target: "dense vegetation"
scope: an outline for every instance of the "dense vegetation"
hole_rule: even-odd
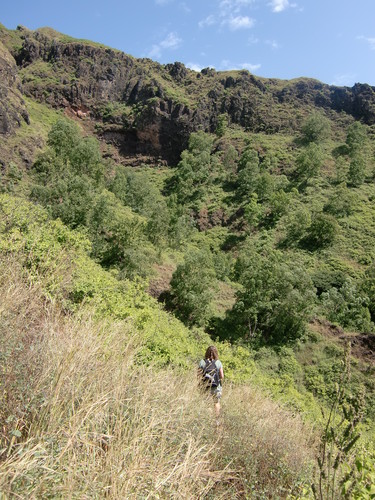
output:
[[[0,216],[1,334],[4,346],[0,360],[4,380],[0,387],[0,488],[6,495],[53,496],[169,496],[184,481],[183,497],[201,497],[308,498],[314,481],[317,498],[340,494],[349,498],[373,498],[375,417],[374,349],[375,329],[375,174],[373,128],[347,115],[338,120],[336,115],[307,108],[302,121],[283,131],[243,129],[227,112],[217,116],[214,130],[192,132],[177,165],[126,166],[114,160],[89,129],[35,101],[25,100],[33,132],[46,139],[26,170],[20,162],[3,160],[0,182]],[[213,418],[205,421],[192,370],[208,343],[217,342],[229,384],[225,389],[221,429],[212,433]],[[33,135],[24,123],[9,140],[8,151],[17,143],[28,144]],[[114,113],[135,113],[112,103],[99,117],[98,133]],[[314,455],[319,455],[317,471],[313,472]]]

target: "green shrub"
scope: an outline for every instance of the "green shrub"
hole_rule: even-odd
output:
[[[308,229],[307,234],[304,241],[308,246],[314,249],[324,248],[329,246],[333,244],[338,233],[339,229],[338,223],[334,217],[328,214],[320,213],[314,215],[311,221],[311,224]]]
[[[236,271],[242,287],[238,292],[236,302],[232,310],[228,315],[228,320],[233,323],[234,330],[232,334],[233,339],[237,336],[244,337],[250,340],[259,334],[267,342],[286,343],[299,337],[304,333],[306,322],[311,312],[315,296],[314,289],[310,278],[301,264],[283,258],[281,252],[273,250],[269,242],[254,242],[249,240],[243,248],[236,265]]]
[[[307,144],[312,143],[319,143],[329,137],[331,130],[330,122],[325,116],[319,113],[315,112],[310,114],[310,115],[304,123],[301,130],[302,134],[302,141]]]
[[[211,253],[205,251],[197,250],[193,249],[186,254],[184,263],[179,265],[173,275],[171,282],[171,292],[173,305],[179,318],[189,325],[197,325],[202,326],[206,325],[213,312],[212,309],[212,303],[214,295],[214,290],[216,286],[216,280]]]
[[[368,308],[369,302],[369,298],[358,290],[352,279],[348,278],[339,289],[334,287],[330,288],[327,292],[323,292],[321,296],[321,300],[326,311],[328,319],[331,321],[337,322],[344,327],[361,331],[372,331],[374,327],[371,321],[370,312]]]

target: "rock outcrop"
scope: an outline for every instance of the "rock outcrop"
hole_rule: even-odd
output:
[[[207,68],[198,73],[177,62],[163,66],[148,59],[136,59],[124,53],[90,42],[76,40],[46,28],[34,31],[19,26],[16,32],[17,44],[8,45],[14,59],[3,49],[0,54],[2,84],[0,102],[0,134],[8,133],[23,119],[28,120],[22,104],[17,66],[24,94],[56,108],[64,108],[79,117],[94,122],[99,137],[116,148],[123,161],[136,161],[138,156],[143,162],[147,157],[174,164],[178,161],[180,153],[186,146],[190,132],[197,130],[214,131],[220,115],[226,113],[229,121],[250,131],[271,133],[298,130],[307,113],[318,108],[334,120],[337,113],[345,113],[370,125],[375,123],[375,88],[364,84],[356,84],[353,88],[329,86],[315,80],[304,78],[288,81],[258,78],[245,71],[220,72]],[[9,95],[15,96],[7,106]],[[0,37],[6,43],[3,30]]]
[[[29,117],[24,104],[21,91],[21,86],[17,70],[16,62],[4,45],[0,41],[0,135],[6,136],[11,134],[16,128],[20,126],[22,121],[29,122]]]

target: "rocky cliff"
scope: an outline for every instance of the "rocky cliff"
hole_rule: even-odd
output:
[[[11,134],[15,127],[19,127],[23,120],[28,123],[29,119],[24,103],[21,92],[21,86],[18,74],[16,63],[14,59],[10,53],[0,41],[0,135],[5,136]]]
[[[220,114],[227,114],[229,121],[250,131],[270,133],[296,131],[308,112],[318,107],[333,120],[342,112],[369,125],[375,124],[375,88],[365,84],[357,84],[351,88],[330,86],[315,80],[304,78],[288,81],[258,78],[245,71],[218,72],[208,68],[199,73],[190,70],[180,63],[161,65],[148,59],[136,59],[119,51],[91,42],[73,39],[48,28],[31,31],[21,26],[11,32],[1,26],[0,39],[4,44],[0,50],[1,92],[0,99],[0,134],[8,134],[23,120],[29,120],[22,102],[21,91],[27,96],[55,108],[62,108],[94,126],[98,136],[104,141],[115,146],[122,161],[144,161],[157,159],[172,164],[177,162],[181,151],[186,147],[188,136],[193,130],[215,131]]]

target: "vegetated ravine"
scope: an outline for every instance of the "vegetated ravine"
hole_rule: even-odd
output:
[[[185,481],[180,497],[277,498],[304,495],[318,476],[312,472],[313,455],[320,454],[316,426],[337,455],[337,480],[321,454],[320,481],[332,495],[370,495],[374,468],[375,366],[375,206],[375,87],[360,82],[351,88],[332,86],[305,77],[287,81],[257,77],[246,71],[217,72],[210,67],[196,73],[178,62],[162,65],[148,59],[139,59],[94,42],[74,39],[50,28],[9,30],[0,24],[0,265],[4,352],[0,354],[4,382],[0,389],[0,468],[0,487],[9,495],[109,495],[115,498],[150,495],[169,497]],[[190,370],[213,340],[218,346],[229,384],[223,399],[223,427],[214,451],[207,440],[211,419],[201,428],[202,410]],[[322,432],[331,407],[338,413],[332,434]],[[176,384],[165,381],[183,373],[182,394]],[[340,411],[351,426],[340,429]],[[139,437],[149,429],[150,447]],[[361,464],[347,473],[344,462]],[[290,432],[305,436],[294,443]],[[213,452],[216,467],[206,466]],[[113,389],[107,365],[119,389]],[[89,471],[91,481],[85,480],[81,470]],[[145,400],[154,410],[145,410]],[[363,434],[358,444],[355,432]]]

